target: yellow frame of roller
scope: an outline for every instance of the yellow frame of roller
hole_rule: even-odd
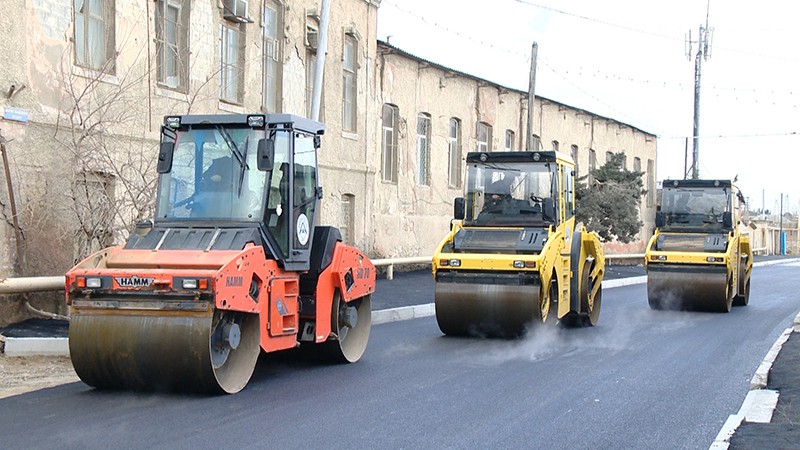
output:
[[[433,256],[432,269],[435,285],[436,314],[440,329],[446,334],[459,335],[517,336],[523,334],[535,323],[555,319],[568,326],[591,326],[597,323],[599,316],[605,260],[598,234],[586,230],[582,223],[576,224],[574,204],[574,162],[567,156],[551,151],[537,152],[471,152],[466,157],[468,170],[464,198],[457,198],[454,203],[454,216],[449,233],[442,239]],[[469,175],[470,167],[477,169],[482,165],[504,164],[511,167],[535,164],[542,165],[555,163],[553,203],[557,205],[554,221],[544,226],[536,226],[535,221],[508,226],[479,224],[459,212],[459,208],[468,209],[477,192],[471,192]],[[455,244],[459,235],[468,232],[517,234],[523,239],[527,233],[536,233],[540,227],[546,238],[540,250],[520,253],[515,248],[493,249],[489,251],[459,251]],[[526,289],[512,283],[523,279],[535,283]],[[444,283],[444,274],[459,283]],[[509,283],[508,287],[498,284],[499,280]],[[555,315],[551,314],[552,304],[556,304]],[[470,277],[480,281],[470,283]]]
[[[648,280],[648,303],[652,309],[693,310],[729,312],[732,306],[746,306],[749,301],[750,279],[752,271],[752,250],[749,236],[742,234],[738,227],[743,197],[737,187],[729,180],[665,180],[662,184],[662,209],[657,212],[656,222],[657,228],[648,243],[645,258]],[[727,209],[717,216],[696,219],[699,214],[679,213],[669,198],[677,195],[669,191],[674,189],[689,194],[693,192],[727,190]],[[674,222],[678,229],[669,229],[672,214],[688,223]]]

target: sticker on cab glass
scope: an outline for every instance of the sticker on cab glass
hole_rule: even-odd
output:
[[[309,227],[309,222],[307,216],[304,214],[300,214],[297,220],[296,229],[296,234],[298,241],[301,245],[306,245],[308,241],[310,232]]]

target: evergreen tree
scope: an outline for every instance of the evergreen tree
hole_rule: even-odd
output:
[[[588,230],[597,232],[603,240],[608,241],[616,239],[624,243],[631,242],[640,230],[643,223],[638,219],[638,214],[641,198],[644,193],[642,176],[645,172],[635,171],[630,171],[623,167],[625,156],[622,152],[611,155],[604,165],[591,171],[588,175],[579,178],[576,188],[577,220],[583,222]]]

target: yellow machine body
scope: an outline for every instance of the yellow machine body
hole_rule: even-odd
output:
[[[595,325],[599,317],[602,279],[604,271],[604,255],[598,236],[576,223],[574,215],[574,163],[553,152],[492,152],[468,154],[465,198],[455,200],[455,217],[450,230],[437,247],[432,263],[435,286],[435,304],[437,321],[442,332],[451,335],[518,336],[535,324],[550,320],[559,320],[568,325]]]
[[[657,227],[648,244],[645,257],[648,280],[648,302],[652,309],[693,310],[728,312],[732,306],[743,306],[749,302],[750,279],[752,268],[752,252],[749,236],[741,234],[739,227],[742,195],[730,180],[666,180],[663,184],[661,209],[657,214]]]

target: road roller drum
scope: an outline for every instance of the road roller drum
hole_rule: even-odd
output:
[[[539,299],[539,285],[529,285],[457,283],[436,282],[435,287],[435,312],[439,328],[447,335],[472,335],[506,337],[514,337],[522,335],[540,318]]]
[[[685,310],[724,312],[730,311],[733,298],[727,273],[724,269],[712,269],[692,267],[653,267],[647,274],[647,284],[649,305],[654,309]]]

